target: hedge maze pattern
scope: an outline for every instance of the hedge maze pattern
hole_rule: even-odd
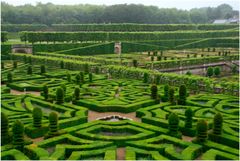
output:
[[[107,68],[96,67],[101,63],[102,57],[90,59],[96,62],[86,64],[79,56],[80,63],[71,66],[71,60],[58,62],[62,58],[57,54],[49,58],[49,65],[37,65],[30,60],[24,60],[20,53],[21,60],[16,63],[6,62],[2,71],[1,103],[2,121],[2,137],[1,154],[2,160],[118,160],[118,148],[125,148],[124,159],[131,160],[239,160],[239,102],[238,97],[231,94],[213,94],[209,92],[190,92],[189,87],[185,93],[185,86],[180,87],[173,83],[167,87],[165,81],[170,80],[164,75],[157,77],[146,74],[140,75],[138,70],[129,69],[129,73],[121,68],[115,68],[111,66]],[[125,114],[134,113],[140,121],[134,121],[130,119],[111,117],[99,120],[87,121],[91,112],[102,113],[108,112]],[[204,141],[199,141],[198,137],[202,137],[198,128],[199,120],[207,121],[207,127],[202,126],[202,135],[207,135]],[[15,130],[16,120],[20,120],[24,126],[24,136],[21,135],[21,130]],[[109,70],[109,74],[96,74],[98,70]],[[80,71],[70,70],[78,67],[85,70]],[[140,80],[129,79],[135,76]],[[40,61],[48,61],[44,57]],[[51,61],[58,57],[57,62]],[[32,58],[35,62],[39,59]],[[19,145],[15,145],[16,139]]]

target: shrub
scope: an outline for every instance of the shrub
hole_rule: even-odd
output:
[[[75,78],[76,80],[76,84],[79,84],[80,82],[80,74],[77,74]]]
[[[7,115],[5,113],[1,112],[1,146],[7,144],[9,141],[9,123]]]
[[[191,55],[187,54],[187,58],[190,58],[190,56]]]
[[[32,64],[32,59],[30,55],[28,58],[28,63],[31,64]]]
[[[74,95],[75,100],[79,100],[80,96],[80,90],[77,86],[76,88],[75,86]]]
[[[89,82],[92,82],[92,77],[93,79],[92,73],[89,73]]]
[[[57,104],[61,104],[64,103],[64,91],[62,87],[58,87],[60,88],[57,88],[56,93],[56,102]]]
[[[58,116],[56,112],[51,112],[49,115],[49,135],[52,136],[53,136],[57,133],[58,129]]]
[[[183,105],[187,104],[186,103],[186,97],[187,93],[186,86],[185,85],[181,85],[179,89],[179,97],[178,104]]]
[[[31,75],[32,73],[32,66],[28,66],[27,73],[27,74]]]
[[[214,71],[215,76],[219,76],[221,71],[220,72],[220,67],[216,67],[215,66]]]
[[[7,81],[8,83],[12,83],[13,81],[13,76],[11,72],[10,71],[7,75]]]
[[[164,88],[164,94],[161,98],[162,101],[165,102],[169,100],[169,85],[165,85]]]
[[[145,72],[143,78],[144,76],[143,81],[145,83],[149,82],[148,81],[149,75],[146,73]]]
[[[17,61],[13,61],[13,68],[16,69],[17,67]]]
[[[187,75],[191,76],[193,74],[189,71],[187,71],[186,74]]]
[[[191,108],[190,107],[186,109],[185,112],[185,128],[192,128],[192,120],[193,112]]]
[[[178,135],[179,123],[179,118],[177,114],[173,113],[171,113],[168,118],[169,130],[170,135],[177,136]]]
[[[65,84],[61,84],[61,88],[62,88],[65,95],[66,92],[66,85]]]
[[[169,97],[169,101],[171,104],[175,104],[175,100],[174,93],[175,91],[173,87],[169,88],[169,95],[168,93]]]
[[[221,56],[221,52],[219,50],[218,55],[219,56]]]
[[[151,61],[154,61],[154,56],[151,56]]]
[[[206,141],[206,140],[208,136],[207,134],[208,126],[207,122],[205,120],[201,119],[202,120],[198,120],[197,125],[197,141],[202,142]]]
[[[212,51],[215,52],[216,50],[214,47]]]
[[[238,69],[237,65],[233,65],[232,68],[232,73],[235,74],[237,73],[237,69]]]
[[[158,98],[157,97],[158,90],[157,85],[153,84],[151,87],[151,97],[154,99]]]
[[[46,70],[45,65],[41,65],[40,73],[42,74],[46,73]]]
[[[46,101],[48,98],[48,89],[47,85],[44,85],[43,88],[43,94]]]
[[[4,69],[4,62],[1,62],[1,69]]]
[[[37,128],[41,127],[42,125],[41,126],[42,122],[42,112],[41,108],[37,107],[36,106],[33,110],[33,126]]]
[[[150,56],[150,51],[148,51],[148,56]]]
[[[207,76],[209,77],[213,76],[213,68],[212,67],[208,67],[207,70]]]
[[[84,64],[84,73],[87,73],[85,74],[89,73],[89,65],[88,64]]]
[[[138,65],[138,63],[136,59],[133,59],[133,67],[137,67]]]
[[[162,60],[162,56],[157,56],[157,61],[161,61]]]
[[[13,125],[12,127],[13,137],[13,143],[16,147],[17,149],[21,149],[24,145],[24,127],[23,123],[19,120],[16,120]]]
[[[60,64],[60,68],[63,69],[64,69],[64,61],[61,61]]]
[[[82,72],[80,72],[80,83],[83,84],[84,82],[84,73]]]
[[[214,117],[213,128],[213,133],[217,135],[220,135],[222,131],[223,118],[221,114],[222,113],[217,113],[217,115],[216,113]]]
[[[67,73],[67,81],[70,82],[71,82],[71,74]]]

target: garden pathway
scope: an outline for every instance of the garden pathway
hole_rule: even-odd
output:
[[[126,148],[124,147],[120,148],[117,148],[117,160],[125,160],[126,150]]]
[[[12,89],[11,89],[10,93],[16,95],[21,95],[28,94],[32,94],[38,96],[40,96],[40,92],[34,91],[25,91],[25,92]]]

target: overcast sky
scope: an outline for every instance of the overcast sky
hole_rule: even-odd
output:
[[[106,5],[121,4],[125,3],[128,4],[134,3],[135,4],[154,5],[159,7],[160,8],[171,8],[186,9],[188,10],[192,8],[209,7],[207,6],[214,7],[215,7],[223,3],[226,3],[232,6],[234,10],[239,10],[239,0],[0,0],[16,6],[18,5],[29,4],[35,5],[38,2],[45,3],[50,2],[54,4],[95,4],[99,5],[104,4]]]

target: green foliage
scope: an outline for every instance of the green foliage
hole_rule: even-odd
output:
[[[221,71],[220,72],[220,67],[216,67],[215,66],[214,71],[215,76],[219,76]]]
[[[4,62],[1,62],[1,69],[4,69]]]
[[[13,75],[10,71],[7,75],[7,81],[8,83],[12,83],[13,81]]]
[[[158,91],[157,85],[153,84],[151,87],[151,96],[153,99],[157,99]]]
[[[37,107],[36,106],[33,110],[33,126],[37,128],[41,127],[42,125],[42,114],[43,116],[41,108]]]
[[[9,143],[9,122],[8,117],[5,113],[1,112],[1,145],[5,145],[5,144]]]
[[[151,60],[153,63],[154,59],[154,56],[151,56]]]
[[[80,74],[77,74],[75,78],[76,79],[76,83],[79,84],[80,82],[80,78],[81,78]]]
[[[162,56],[157,56],[157,61],[161,61],[162,60]]]
[[[172,104],[175,104],[175,96],[174,95],[175,91],[173,87],[170,87],[168,93],[169,98],[169,102]]]
[[[71,76],[71,74],[69,73],[67,73],[67,81],[70,82],[72,81]]]
[[[64,103],[64,91],[62,87],[58,87],[60,88],[57,88],[56,93],[56,102],[57,104],[61,104]]]
[[[41,65],[40,70],[41,75],[42,74],[46,73],[46,69],[45,65]]]
[[[89,72],[89,66],[86,62],[86,64],[84,64],[84,73],[88,74]]]
[[[60,61],[60,68],[63,69],[64,69],[64,61]]]
[[[12,126],[13,138],[13,144],[17,147],[15,148],[19,148],[21,149],[23,147],[24,143],[24,125],[20,120],[16,120]]]
[[[168,121],[170,134],[175,135],[179,134],[178,133],[179,125],[179,118],[177,114],[173,113],[171,113],[168,118]]]
[[[48,87],[49,86],[45,85],[43,87],[43,94],[46,101],[48,98]]]
[[[179,97],[178,104],[182,105],[186,105],[187,90],[185,85],[181,85],[179,88]]]
[[[1,32],[1,42],[3,43],[7,41],[8,39],[8,33],[6,32]]]
[[[52,136],[53,136],[57,133],[58,129],[58,114],[55,112],[51,112],[49,115],[49,135]]]
[[[207,76],[209,77],[213,76],[214,72],[212,67],[208,67],[207,70]]]
[[[31,64],[32,64],[32,58],[33,57],[29,56],[26,58],[28,59],[28,63]]]
[[[28,66],[27,70],[27,74],[31,75],[32,73],[32,66],[30,66],[32,65]]]
[[[185,128],[192,128],[192,122],[193,112],[191,108],[190,107],[186,109],[185,112]]]
[[[146,83],[148,82],[149,77],[148,73],[144,73],[143,78],[143,82]]]
[[[18,62],[17,61],[13,61],[13,68],[16,69],[18,64]]]
[[[91,73],[89,73],[89,82],[90,82],[94,81],[92,80],[93,76],[93,74]]]
[[[221,114],[222,113],[217,113],[217,115],[216,113],[214,117],[213,128],[213,133],[217,135],[220,135],[222,132],[223,118]]]
[[[206,121],[202,119],[200,120],[198,120],[196,130],[197,128],[197,141],[202,142],[206,141],[206,140],[208,136],[207,132],[208,128],[208,125]]]
[[[232,73],[235,74],[237,73],[237,69],[238,69],[237,65],[233,65],[231,69],[232,69]]]
[[[74,96],[75,100],[79,100],[80,96],[80,91],[79,87],[75,87],[74,92]]]
[[[133,59],[133,67],[137,67],[138,65],[138,63],[136,59]]]
[[[82,85],[85,81],[84,80],[84,72],[80,72],[80,82]]]
[[[186,74],[187,75],[191,76],[193,74],[189,71],[187,71]]]

